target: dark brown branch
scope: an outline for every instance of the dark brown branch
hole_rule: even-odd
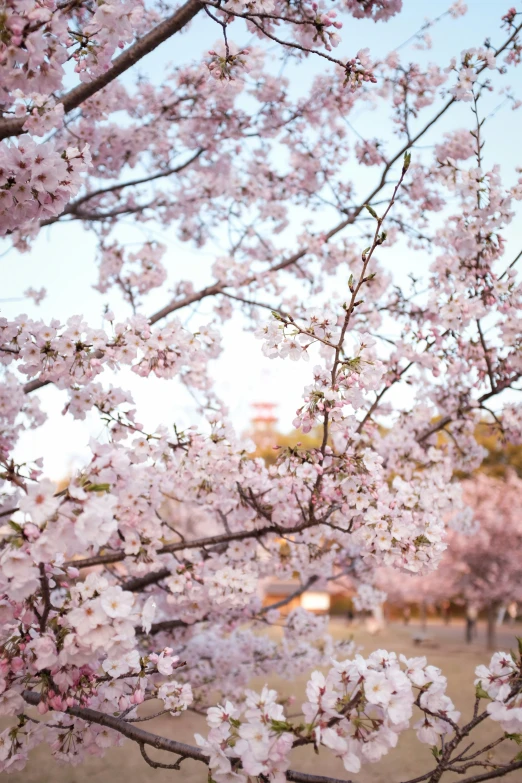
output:
[[[479,336],[480,342],[482,347],[487,368],[487,371],[491,386],[491,389],[494,390],[495,386],[494,373],[490,355],[484,336],[482,328],[479,319],[476,320]]]
[[[162,769],[171,769],[180,770],[180,764],[183,759],[181,758],[176,762],[172,764],[167,764],[160,762],[154,760],[149,757],[146,751],[144,743],[139,743],[140,752],[143,758],[149,766],[155,769],[161,768]]]
[[[209,758],[197,747],[153,734],[138,727],[120,718],[85,707],[71,707],[66,710],[66,713],[90,723],[94,723],[114,730],[137,743],[141,748],[147,746],[173,753],[183,758],[190,758],[202,762],[208,766]],[[352,783],[352,781],[303,773],[295,770],[287,770],[286,774],[287,780],[297,783]],[[25,701],[33,706],[37,706],[41,698],[40,694],[30,691],[24,691],[22,695]],[[151,766],[165,767],[158,762],[153,762]],[[180,758],[175,764],[181,763]],[[166,768],[173,768],[169,764]]]
[[[48,617],[52,607],[50,596],[49,584],[47,576],[45,572],[45,565],[40,562],[39,566],[41,591],[44,607],[39,619],[40,632],[45,632]]]
[[[321,524],[321,520],[313,520],[304,522],[291,528],[286,529],[275,525],[268,525],[262,528],[232,533],[224,533],[209,537],[172,543],[165,546],[156,551],[158,555],[170,553],[187,549],[210,547],[222,543],[255,537],[259,537],[269,534],[282,535],[289,535],[302,532],[312,526]],[[65,567],[85,568],[97,565],[121,562],[129,556],[123,552],[114,552],[66,562]],[[138,582],[130,581],[121,586],[125,589],[141,589],[146,583],[142,580],[146,580],[152,575],[136,578],[143,581]],[[170,574],[169,570],[163,569],[156,573],[156,582],[160,573]]]
[[[203,618],[200,620],[198,620],[193,623],[189,623],[178,619],[174,620],[167,620],[152,624],[149,633],[152,635],[164,631],[172,630],[176,628],[187,628],[197,624],[197,623],[206,621],[207,618]]]
[[[472,760],[485,753],[491,750],[503,742],[508,738],[504,735],[485,746],[471,755],[465,757],[465,753],[469,751],[471,747],[469,747],[454,761],[459,761],[464,762]]]
[[[64,95],[61,100],[66,114],[80,106],[86,100],[108,85],[190,22],[202,8],[201,0],[187,0],[174,14],[156,26],[143,37],[130,46],[113,60],[111,67],[104,73],[89,82],[81,83]],[[7,119],[0,121],[0,139],[22,134],[26,117]]]
[[[38,378],[29,382],[24,385],[24,393],[27,394],[31,393],[52,383],[51,381],[47,380],[41,380]]]
[[[522,769],[522,760],[503,766],[502,768],[481,774],[466,778],[460,782],[463,783],[481,783],[481,781],[485,781],[504,776],[510,772]]]
[[[141,577],[133,577],[122,583],[122,589],[133,592],[137,592],[150,585],[154,584],[171,575],[171,571],[166,568],[152,572]],[[116,560],[111,560],[108,562],[116,562]],[[78,567],[87,567],[82,565],[81,565]],[[81,563],[85,562],[84,559]],[[104,557],[103,555],[98,557]]]
[[[67,708],[66,713],[80,719],[112,729],[138,743],[177,754],[181,756],[186,756],[202,762],[208,764],[208,756],[201,752],[199,748],[153,734],[124,720],[102,712],[85,707],[74,707]],[[33,706],[37,706],[41,698],[39,693],[28,691],[24,691],[22,695],[25,701]]]

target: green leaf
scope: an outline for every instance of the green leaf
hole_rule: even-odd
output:
[[[434,757],[437,759],[439,758],[440,753],[439,749],[435,746],[431,746],[431,751]]]
[[[403,170],[405,173],[408,169],[410,165],[411,161],[411,154],[410,152],[406,152],[404,156]]]
[[[102,483],[98,484],[91,484],[85,487],[85,491],[96,492],[109,492],[111,487],[110,483]]]
[[[481,683],[478,683],[476,687],[475,692],[476,698],[483,699],[489,699],[490,697],[487,692],[483,689]]]
[[[367,210],[375,219],[379,219],[377,214],[373,208],[368,204],[365,204],[364,206]]]
[[[522,735],[518,733],[514,733],[510,734],[511,733],[506,733],[504,738],[514,741],[517,745],[521,745],[522,743]]]
[[[293,726],[286,721],[280,720],[271,720],[271,727],[274,732],[279,733],[287,731],[293,731]]]

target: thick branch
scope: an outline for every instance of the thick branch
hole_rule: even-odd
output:
[[[122,583],[122,589],[133,592],[138,592],[150,585],[154,584],[171,575],[171,571],[165,568],[152,572],[141,577],[136,577],[128,579],[126,582]],[[93,558],[88,558],[80,561],[80,566],[75,567],[88,567],[82,564],[89,560],[97,560],[95,564],[99,564],[99,559],[107,556],[103,555]],[[118,562],[114,558],[109,561],[109,563]]]
[[[67,708],[66,713],[91,723],[95,723],[114,730],[139,744],[148,745],[157,749],[166,751],[189,757],[207,764],[210,759],[196,747],[156,735],[144,730],[139,727],[124,720],[102,712],[85,707],[74,707]],[[38,705],[40,698],[40,694],[25,690],[22,695],[26,702],[34,706]]]
[[[49,614],[52,608],[48,578],[45,572],[45,567],[43,563],[40,563],[39,567],[40,575],[40,584],[44,607],[39,620],[40,630],[42,633],[45,631]]]
[[[502,777],[511,772],[522,768],[522,760],[507,765],[503,765],[501,768],[467,778],[461,781],[461,783],[478,783],[496,778]]]
[[[181,541],[166,545],[157,550],[158,555],[167,554],[186,549],[203,548],[223,543],[255,537],[257,538],[268,534],[287,535],[299,533],[310,527],[321,524],[321,520],[308,520],[289,529],[273,525],[269,525],[258,529],[228,533],[218,534],[214,536],[186,541]],[[124,552],[114,552],[71,561],[65,564],[65,567],[83,568],[124,561],[129,556]],[[155,578],[149,581],[151,574],[131,580],[122,584],[123,589],[132,590],[139,589],[170,574],[168,568],[155,572]]]
[[[153,635],[160,632],[165,631],[172,630],[176,628],[187,628],[192,626],[199,622],[202,622],[206,620],[206,618],[202,618],[201,620],[196,621],[193,623],[189,623],[178,619],[174,620],[167,620],[152,624],[150,629],[149,634]]]
[[[174,14],[159,24],[143,37],[130,46],[112,62],[111,67],[104,73],[89,82],[80,84],[64,95],[61,101],[66,114],[80,106],[86,100],[105,87],[165,41],[188,24],[195,17],[202,7],[200,0],[187,0]],[[0,121],[0,139],[22,134],[26,117],[7,119]]]
[[[90,723],[94,723],[112,729],[134,741],[142,748],[148,746],[176,754],[181,757],[194,759],[208,765],[209,758],[197,747],[156,735],[124,720],[86,707],[71,707],[66,710],[66,713]],[[297,783],[352,783],[351,781],[303,773],[293,770],[287,770],[286,775],[287,780]],[[40,700],[40,694],[25,690],[22,695],[25,701],[33,706],[37,706]]]

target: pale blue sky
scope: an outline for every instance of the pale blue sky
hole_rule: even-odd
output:
[[[118,317],[127,315],[126,307],[117,296],[100,295],[91,288],[96,276],[94,238],[76,223],[44,229],[34,243],[30,252],[22,255],[13,251],[1,257],[4,284],[1,295],[0,312],[10,318],[23,311],[34,317],[65,319],[75,313],[82,313],[93,326],[101,326],[102,305],[109,300]],[[224,352],[213,368],[218,392],[229,406],[233,423],[241,432],[249,423],[252,401],[264,400],[278,402],[281,429],[290,429],[295,410],[300,405],[302,389],[309,379],[310,365],[279,360],[271,361],[262,356],[260,343],[241,329],[241,320],[238,316],[224,328]],[[89,437],[103,430],[95,418],[87,422],[74,422],[60,413],[65,400],[65,395],[53,388],[47,388],[40,393],[50,421],[36,433],[28,433],[23,437],[19,451],[26,458],[45,457],[46,473],[57,479],[84,458]],[[500,17],[511,5],[497,0],[468,0],[468,15],[457,20],[445,19],[433,32],[434,48],[427,52],[411,51],[411,60],[445,62],[465,48],[482,44],[485,37],[491,35],[494,46],[505,37],[499,26]],[[360,48],[369,47],[373,54],[384,54],[402,43],[421,26],[426,16],[436,18],[450,3],[436,0],[404,0],[404,11],[385,25],[345,18],[341,45],[335,54],[340,57],[353,54]],[[151,426],[161,422],[183,426],[194,422],[193,403],[176,382],[139,378],[125,371],[114,382],[133,391],[142,421]],[[166,62],[183,63],[206,53],[218,37],[219,29],[201,13],[188,31],[166,43],[142,62],[139,70],[159,80]],[[522,163],[520,148],[522,114],[505,107],[488,122],[485,162],[498,161],[506,174]],[[217,250],[210,245],[197,251],[178,241],[174,230],[166,231],[148,226],[168,246],[167,263],[171,280],[190,277],[198,285],[208,282],[208,270]],[[402,281],[407,271],[426,268],[427,257],[397,246],[381,257]],[[318,58],[313,58],[292,68],[293,88],[299,93],[326,64]],[[350,118],[362,135],[379,136],[384,116],[378,111]],[[46,287],[49,296],[38,309],[29,302],[7,302],[6,299],[19,297],[30,284],[35,288]],[[469,104],[463,104],[456,107],[442,127],[469,126]],[[356,182],[362,193],[370,190],[377,171],[365,170]],[[124,224],[118,235],[126,242],[143,241],[143,234]],[[516,238],[521,236],[516,223],[510,227],[508,261],[519,251]],[[518,97],[522,96],[522,73],[519,68],[506,79]],[[151,312],[165,303],[165,295],[157,292],[150,296],[146,312]],[[190,321],[195,327],[206,320],[211,306],[204,304]],[[296,222],[284,236],[293,248],[292,235],[298,229],[299,216],[296,212]],[[426,145],[441,137],[440,128],[436,137],[426,137]],[[230,38],[241,45],[242,41],[231,31]]]

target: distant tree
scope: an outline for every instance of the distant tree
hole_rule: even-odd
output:
[[[445,579],[448,586],[446,597],[461,597],[466,603],[487,611],[488,623],[488,645],[491,649],[496,641],[496,618],[499,607],[513,601],[522,601],[522,480],[512,471],[508,471],[505,480],[496,479],[481,473],[471,480],[463,482],[465,500],[473,510],[474,520],[478,525],[467,533],[449,530],[448,545],[439,573],[439,584],[444,585]]]

